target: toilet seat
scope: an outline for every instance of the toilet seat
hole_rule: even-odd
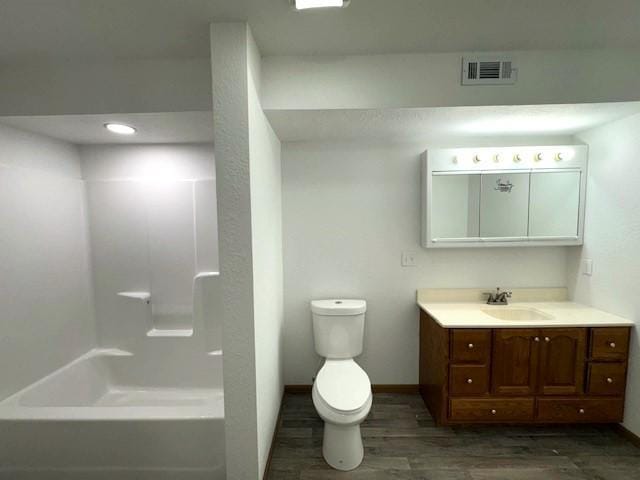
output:
[[[371,394],[371,385],[368,375],[353,359],[343,359],[337,360],[327,359],[317,376],[314,385],[317,395],[324,405],[336,413],[343,415],[351,415],[359,413],[370,402]]]

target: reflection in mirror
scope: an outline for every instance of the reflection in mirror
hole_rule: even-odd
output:
[[[431,226],[432,238],[436,239],[451,238],[467,238],[478,237],[479,231],[480,174],[454,174],[452,175],[434,175],[432,179],[432,210],[433,220]]]
[[[531,199],[529,225],[529,236],[562,237],[576,237],[578,233],[578,222],[579,214],[581,173],[577,171],[570,171],[566,172],[544,172],[531,174]]]
[[[481,188],[480,237],[527,237],[528,227],[529,179],[529,173],[499,173],[497,174],[483,174]]]

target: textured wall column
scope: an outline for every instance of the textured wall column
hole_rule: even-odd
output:
[[[227,478],[236,480],[259,479],[257,432],[254,318],[251,213],[248,84],[248,26],[243,23],[213,23],[211,27],[212,82],[219,228],[220,275],[223,303],[220,307],[223,318],[223,337]]]

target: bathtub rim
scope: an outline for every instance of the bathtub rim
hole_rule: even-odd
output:
[[[0,401],[0,421],[85,421],[89,422],[102,421],[157,421],[166,420],[170,421],[181,420],[224,420],[224,397],[223,388],[203,389],[212,392],[211,402],[204,405],[164,405],[160,406],[152,405],[130,406],[30,406],[20,403],[21,397],[31,390],[50,380],[53,376],[58,375],[64,370],[95,357],[108,356],[135,356],[130,352],[119,349],[94,348],[8,397]],[[222,356],[222,350],[212,352],[203,352],[203,355],[214,356]]]

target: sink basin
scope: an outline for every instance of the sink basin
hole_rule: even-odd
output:
[[[500,320],[511,321],[525,321],[546,320],[550,320],[554,318],[553,316],[543,312],[534,308],[522,307],[498,307],[493,309],[482,309],[483,313]]]

